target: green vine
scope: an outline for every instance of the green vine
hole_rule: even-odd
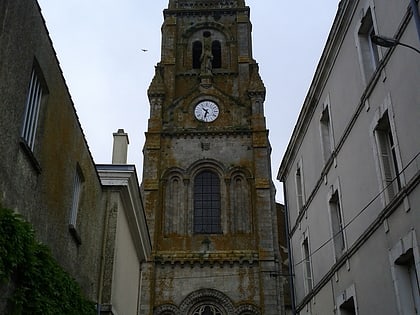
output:
[[[0,287],[11,280],[13,284],[13,292],[8,301],[6,315],[54,315],[58,314],[79,315],[92,315],[96,314],[94,303],[84,297],[77,282],[59,266],[52,256],[48,247],[36,241],[32,227],[17,214],[10,210],[0,207]]]

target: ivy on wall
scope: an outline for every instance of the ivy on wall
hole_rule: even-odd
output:
[[[54,315],[58,314],[75,315],[96,315],[94,303],[88,300],[83,296],[80,288],[76,281],[59,266],[52,256],[48,247],[36,241],[32,227],[17,214],[10,210],[0,207],[0,286],[4,285],[10,280],[13,284],[13,292],[9,299],[5,315]]]

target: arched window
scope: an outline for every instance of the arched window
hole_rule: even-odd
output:
[[[221,233],[221,206],[220,183],[219,177],[214,173],[210,171],[204,171],[196,176],[194,184],[194,233],[205,234],[216,234]]]
[[[222,64],[221,48],[221,44],[219,40],[218,42],[217,40],[212,42],[212,56],[213,54],[212,67],[213,69],[217,68],[221,68]]]
[[[200,69],[200,59],[202,52],[202,44],[200,41],[196,41],[193,43],[192,50],[192,54],[193,58],[192,63],[193,69]]]

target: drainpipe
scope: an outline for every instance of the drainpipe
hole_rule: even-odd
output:
[[[411,0],[411,7],[413,15],[415,22],[418,35],[419,41],[420,43],[420,15],[417,2],[419,0]]]
[[[284,207],[285,215],[286,238],[287,242],[289,267],[289,282],[291,298],[292,308],[292,315],[296,315],[295,293],[294,288],[294,270],[293,257],[291,244],[290,239],[289,221],[288,208],[287,195],[285,183],[283,182]]]

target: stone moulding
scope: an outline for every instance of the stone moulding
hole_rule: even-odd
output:
[[[179,307],[173,304],[164,304],[155,308],[154,315],[161,315],[165,314],[178,315],[190,315],[202,305],[214,305],[221,311],[223,315],[241,315],[245,314],[250,315],[260,315],[261,313],[258,307],[252,304],[245,303],[241,303],[237,305],[227,296],[224,293],[214,289],[200,289],[189,294],[181,303]]]
[[[211,267],[217,265],[221,266],[228,265],[232,266],[235,264],[252,266],[254,265],[258,265],[259,257],[258,252],[249,251],[239,252],[227,252],[205,253],[186,253],[182,252],[178,253],[162,253],[155,256],[155,263],[163,265],[169,264],[173,266],[179,265],[182,267],[188,265],[192,268],[196,265],[202,266],[207,265]]]
[[[253,132],[251,131],[243,130],[245,131],[207,131],[203,132],[191,131],[169,132],[163,132],[162,135],[163,137],[174,138],[179,138],[177,139],[184,138],[184,139],[191,138],[213,138],[220,137],[218,138],[227,137],[246,137],[250,138],[251,137]]]
[[[217,290],[211,289],[200,289],[202,290],[195,291],[191,293],[184,299],[180,305],[180,314],[190,314],[192,309],[198,305],[203,303],[207,303],[212,302],[216,304],[221,306],[225,312],[225,314],[235,314],[235,307],[233,303],[228,296],[221,292]]]

